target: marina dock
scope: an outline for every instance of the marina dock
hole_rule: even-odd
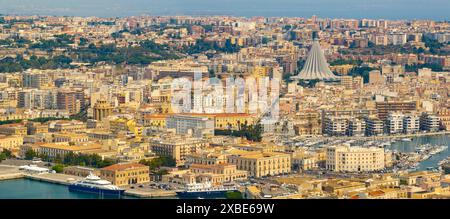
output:
[[[18,167],[5,165],[0,165],[0,181],[3,180],[16,179],[25,177],[24,176],[24,174],[20,171]]]

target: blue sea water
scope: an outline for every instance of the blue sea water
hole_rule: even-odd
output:
[[[0,181],[0,199],[110,199],[113,197],[102,197],[98,195],[93,194],[83,193],[69,192],[68,187],[64,185],[55,184],[44,182],[27,179],[13,179],[11,180]],[[125,196],[121,198],[131,198],[126,196]]]
[[[153,15],[227,15],[251,17],[255,16],[274,17],[308,17],[315,15],[320,17],[341,18],[369,18],[392,19],[421,19],[450,20],[450,1],[446,0],[327,0],[94,0],[63,1],[59,0],[0,0],[0,13],[7,14],[32,15],[86,16],[112,17],[121,16],[133,16],[146,14]]]

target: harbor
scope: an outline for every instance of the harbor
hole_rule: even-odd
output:
[[[447,162],[450,155],[450,151],[448,147],[450,143],[450,135],[433,135],[431,136],[421,136],[413,138],[401,138],[386,140],[337,140],[328,143],[334,144],[339,143],[346,143],[354,145],[361,145],[365,147],[377,146],[391,150],[396,158],[396,163],[394,169],[401,171],[415,171],[428,170],[439,171],[441,164]],[[24,191],[14,195],[9,192],[0,192],[0,199],[5,198],[57,198],[96,199],[111,198],[101,196],[94,194],[80,194],[76,192],[70,192],[68,187],[71,183],[84,179],[78,176],[47,172],[39,173],[32,173],[23,169],[23,165],[16,161],[15,165],[5,165],[0,164],[0,191],[10,191],[10,186],[13,190]],[[179,198],[175,187],[169,189],[161,187],[158,183],[152,184],[137,184],[121,187],[125,190],[121,198]],[[311,141],[308,146],[313,147],[326,144],[322,141]],[[31,164],[31,169],[40,170],[37,166]],[[43,165],[41,170],[45,169]]]
[[[75,193],[73,192],[69,192],[68,185],[84,178],[76,176],[56,173],[27,173],[16,166],[0,165],[0,191],[6,191],[9,186],[12,186],[17,184],[24,187],[24,189],[33,189],[34,186],[39,187],[45,187],[54,188],[57,192],[56,197],[53,196],[48,198],[88,198],[86,199],[105,198],[93,194],[79,195],[61,194],[66,192],[62,192],[61,188],[65,189],[67,193]],[[132,188],[131,187],[127,187],[122,198],[176,198],[176,194],[175,191],[167,191],[158,189],[154,189],[147,186],[142,185],[142,187],[137,186]],[[33,192],[23,191],[31,196],[19,196],[16,198],[47,198]],[[4,192],[0,192],[0,199],[5,198],[15,198]],[[49,189],[41,191],[49,191]],[[111,196],[106,198],[112,198]]]

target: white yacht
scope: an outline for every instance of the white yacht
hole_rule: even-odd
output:
[[[119,196],[123,195],[123,194],[125,190],[118,187],[114,185],[110,182],[106,180],[104,180],[97,176],[91,173],[90,173],[85,179],[75,182],[70,185],[69,186],[69,191],[78,192],[92,193],[102,195],[119,195]]]

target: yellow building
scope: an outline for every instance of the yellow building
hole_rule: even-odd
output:
[[[146,127],[162,128],[166,128],[166,119],[168,115],[162,114],[148,114],[150,115],[145,115],[143,120],[145,128]]]
[[[77,143],[88,142],[89,140],[89,138],[87,134],[83,134],[67,133],[58,133],[53,135],[53,142],[64,142]]]
[[[200,139],[191,138],[170,138],[172,139],[157,140],[150,142],[150,146],[151,150],[159,156],[167,156],[172,158],[176,160],[177,166],[184,165],[187,156],[191,154],[196,153],[203,149],[207,148],[210,144],[208,142]]]
[[[293,157],[292,160],[293,166],[295,169],[302,170],[310,170],[318,168],[317,156],[316,156],[313,154],[304,154],[306,155],[297,156]]]
[[[407,191],[403,189],[386,188],[384,189],[373,189],[363,193],[357,192],[359,193],[355,196],[350,197],[352,198],[358,198],[377,199],[402,199],[407,198]]]
[[[121,186],[146,183],[150,181],[149,171],[149,167],[141,164],[130,163],[126,164],[116,164],[100,169],[100,177],[109,181],[113,183],[114,185]]]
[[[17,124],[10,124],[0,125],[0,134],[7,135],[16,135],[23,136],[27,135],[27,129],[23,124],[19,123]]]
[[[330,70],[335,72],[341,75],[347,75],[354,66],[349,64],[344,64],[346,65],[342,65],[330,66]]]
[[[366,188],[364,183],[360,182],[356,182],[344,180],[328,180],[323,186],[323,191],[330,193],[331,193],[338,196],[349,195],[349,193],[357,191],[364,191]]]
[[[0,148],[3,149],[9,149],[7,150],[15,149],[19,149],[23,144],[23,137],[21,136],[0,136]]]
[[[307,110],[303,110],[296,114],[294,118],[295,118],[294,130],[296,134],[296,135],[303,136],[315,135],[319,135],[322,133],[321,116],[319,112],[315,111]]]
[[[102,150],[102,145],[96,143],[92,143],[83,145],[74,145],[72,146],[67,144],[55,143],[47,143],[45,144],[39,145],[39,154],[47,155],[47,156],[51,157],[55,157],[59,156],[62,157],[71,152],[74,153],[91,153]]]
[[[400,184],[400,180],[399,178],[395,178],[389,175],[381,175],[381,176],[368,179],[365,182],[367,187],[370,188],[389,188],[398,187]]]
[[[97,103],[95,103],[93,110],[93,114],[95,120],[100,121],[112,114],[113,107],[105,100],[98,100]]]
[[[231,153],[228,157],[228,162],[236,165],[239,170],[244,170],[248,171],[250,177],[254,177],[271,176],[290,173],[291,171],[291,157],[289,154],[278,152],[272,152],[250,151],[235,150],[229,152]]]
[[[258,117],[255,115],[244,113],[228,113],[206,114],[186,113],[179,115],[197,116],[214,119],[214,125],[215,129],[229,129],[236,130],[244,124],[253,125]],[[166,121],[167,117],[174,114],[167,113],[169,114],[162,114],[144,115],[144,126],[150,127],[161,128],[166,128]]]
[[[120,132],[125,132],[129,131],[134,134],[137,141],[139,141],[142,137],[144,127],[137,124],[135,120],[134,119],[120,118],[116,118],[118,119],[113,119],[109,121],[110,131],[115,134],[119,133]]]
[[[266,66],[256,66],[255,68],[254,66],[253,72],[253,76],[256,78],[268,77],[270,72],[270,68]]]
[[[27,125],[27,133],[28,135],[32,135],[42,133],[48,133],[48,125],[46,124],[42,124],[38,122],[27,122],[26,127]]]
[[[256,122],[257,116],[255,115],[243,113],[223,113],[221,114],[211,114],[207,115],[210,116],[214,117],[215,121],[215,129],[229,129],[235,130],[237,129],[244,124],[251,125],[252,125]]]
[[[226,155],[218,153],[194,153],[190,154],[185,157],[186,161],[186,165],[188,166],[192,164],[214,165],[218,164],[222,164],[227,163],[227,160]]]
[[[69,121],[65,120],[59,120],[61,121],[51,122],[49,124],[49,131],[52,132],[70,132],[85,131],[86,129],[86,124],[80,121],[74,120]]]
[[[440,173],[424,171],[420,171],[418,172],[414,172],[405,174],[401,176],[400,175],[400,180],[401,184],[406,185],[417,185],[421,183],[421,182],[432,181],[439,181],[441,176],[441,174]]]
[[[443,108],[438,109],[436,114],[439,118],[439,120],[443,129],[447,130],[445,131],[450,131],[450,108],[447,108],[443,107]]]
[[[237,170],[237,169],[236,165],[232,164],[216,164],[212,165],[196,164],[191,164],[189,170],[190,168],[191,172],[197,175],[209,175],[208,180],[209,181],[215,184],[220,184],[226,182],[232,182],[236,180],[243,180],[247,179],[247,171]]]

